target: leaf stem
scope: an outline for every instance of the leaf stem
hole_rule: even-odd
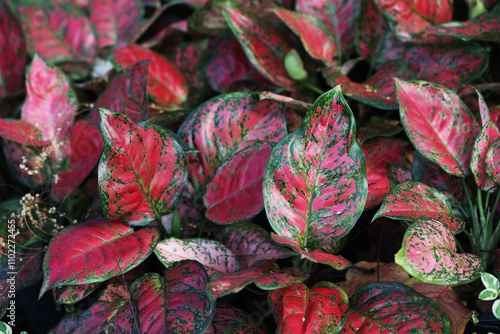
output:
[[[323,91],[317,87],[308,83],[304,81],[297,81],[304,87],[310,89],[310,90],[315,92],[321,95],[324,94],[324,91]]]
[[[474,207],[465,179],[465,177],[462,177],[462,181],[465,193],[466,193],[467,198],[472,219],[472,235],[465,230],[464,231],[468,237],[472,247],[473,253],[479,255],[479,250],[477,240],[480,234],[480,228],[478,220],[477,213]]]

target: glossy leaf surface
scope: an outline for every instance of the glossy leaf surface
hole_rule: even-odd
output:
[[[415,148],[427,158],[436,163],[448,173],[459,176],[470,174],[470,158],[475,139],[480,130],[479,125],[471,113],[456,94],[449,89],[422,81],[408,81],[396,80],[398,102],[400,103],[400,116],[406,133]]]
[[[457,253],[456,241],[450,230],[443,224],[436,220],[421,220],[409,227],[405,233],[402,247],[399,252],[395,255],[395,261],[404,268],[408,273],[424,282],[433,284],[446,285],[462,284],[474,281],[478,278],[485,269],[485,265],[479,256],[465,253]]]
[[[56,288],[56,302],[59,304],[74,304],[79,301],[85,298],[99,287],[99,283],[92,283],[88,284],[76,285],[71,285],[61,286]]]
[[[132,228],[120,221],[112,222],[99,218],[68,227],[54,237],[50,243],[43,263],[44,271],[44,281],[40,292],[40,296],[51,288],[64,285],[85,284],[100,282],[125,272],[137,266],[151,254],[159,239],[159,233],[154,228],[147,228],[134,232]]]
[[[49,143],[49,141],[40,139],[41,137],[40,131],[33,125],[24,121],[17,120],[13,119],[5,119],[1,118],[0,121],[0,136],[13,141],[17,143],[25,145],[29,145],[42,146]]]
[[[309,289],[304,285],[300,284],[294,285],[271,292],[268,298],[277,322],[277,333],[338,333],[344,324],[346,318],[349,301],[348,297],[339,287],[332,283],[328,282],[319,282]]]
[[[226,227],[215,235],[214,239],[222,243],[238,257],[241,265],[241,269],[247,268],[257,261],[266,259],[269,260],[275,260],[288,257],[294,254],[286,249],[276,245],[272,240],[268,232],[260,226],[252,223],[241,223]]]
[[[401,283],[391,282],[383,282],[381,283],[373,283],[358,290],[350,300],[349,311],[345,325],[339,333],[405,333],[415,331],[422,333],[450,333],[450,323],[446,316],[435,302],[405,285]]]
[[[204,203],[207,209],[206,214],[207,218],[219,224],[227,224],[245,221],[257,215],[264,207],[262,188],[262,183],[265,167],[272,150],[275,145],[272,143],[260,142],[245,148],[228,157],[220,164],[211,181],[204,196]]]
[[[499,162],[500,158],[500,139],[496,139],[490,147],[487,152],[486,159],[486,171],[491,178],[494,179],[497,184],[500,184],[500,166]]]
[[[297,243],[304,249],[317,249],[324,248],[348,233],[363,210],[367,193],[367,186],[364,156],[355,139],[355,127],[353,115],[341,93],[339,86],[320,96],[310,109],[302,126],[279,142],[273,151],[266,168],[264,179],[264,199],[267,215],[271,225],[276,234]]]
[[[168,268],[175,264],[177,261],[186,260],[195,260],[203,265],[210,276],[215,273],[230,273],[238,271],[240,267],[239,261],[235,254],[221,243],[214,240],[198,238],[182,240],[174,237],[172,237],[159,242],[155,249],[155,253],[160,261]]]
[[[475,141],[472,153],[471,162],[471,170],[477,185],[484,191],[493,191],[495,187],[495,183],[486,172],[486,158],[488,150],[493,143],[500,137],[500,131],[494,123],[488,120],[481,130]]]
[[[188,93],[188,87],[184,77],[175,64],[169,61],[161,55],[153,51],[134,44],[130,44],[114,49],[111,58],[112,61],[119,69],[130,68],[138,62],[151,59],[149,66],[147,89],[149,96],[153,101],[163,106],[168,107],[176,106],[182,103],[186,100]]]
[[[444,224],[454,233],[461,231],[465,227],[465,223],[459,218],[452,214],[448,197],[436,189],[428,186],[422,183],[409,181],[402,183],[392,190],[384,199],[380,208],[374,216],[374,220],[382,216],[393,219],[408,220],[415,222],[422,218],[430,218],[438,220]]]
[[[153,273],[148,273],[137,280],[131,287],[131,297],[136,306],[140,320],[139,332],[144,333],[187,333],[185,332],[200,334],[204,332],[209,325],[214,315],[215,308],[205,291],[209,278],[203,266],[195,261],[179,261],[166,270],[163,276]]]
[[[165,214],[170,212],[178,203],[187,178],[187,172],[185,158],[182,148],[171,134],[159,127],[146,123],[135,124],[126,116],[101,108],[101,126],[105,145],[99,167],[99,182],[101,203],[106,217],[111,220],[120,219],[134,225],[145,225]]]

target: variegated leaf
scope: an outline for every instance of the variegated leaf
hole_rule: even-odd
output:
[[[12,119],[5,119],[1,118],[0,121],[0,136],[6,139],[11,140],[17,143],[25,145],[43,146],[49,143],[49,141],[41,139],[41,135],[40,131],[36,127],[31,124],[24,121]]]
[[[211,324],[207,329],[206,334],[232,333],[247,334],[266,334],[267,332],[262,329],[257,323],[257,319],[254,319],[245,312],[235,307],[228,304],[223,304],[218,302],[214,317]]]
[[[496,139],[491,145],[487,152],[486,159],[486,171],[491,178],[495,181],[497,185],[500,185],[500,139]]]
[[[486,173],[487,153],[490,147],[500,136],[500,131],[494,123],[488,120],[481,130],[475,141],[472,152],[471,163],[471,170],[477,185],[484,191],[493,192],[495,189],[495,181]]]

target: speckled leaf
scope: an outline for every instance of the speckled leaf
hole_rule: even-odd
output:
[[[382,282],[380,283],[373,283],[359,289],[350,300],[349,310],[344,328],[339,332],[343,334],[366,333],[429,333],[450,334],[450,322],[444,313],[434,301],[409,287],[401,283],[393,282]]]
[[[22,27],[25,34],[29,53],[37,53],[48,62],[55,63],[69,61],[76,61],[91,64],[96,56],[98,45],[97,37],[95,29],[83,10],[72,4],[60,4],[56,2],[46,2],[42,3],[30,1],[26,1],[26,5],[21,5],[17,8]]]
[[[366,159],[366,169],[368,185],[368,190],[367,201],[365,206],[365,210],[373,208],[379,205],[382,201],[384,197],[390,190],[389,171],[390,163],[399,164],[403,161],[404,155],[404,151],[408,143],[403,141],[384,137],[378,137],[366,141],[361,147]]]
[[[460,39],[464,41],[469,41],[475,39],[483,41],[498,42],[500,41],[500,6],[496,5],[491,11],[487,11],[480,15],[466,22],[460,22],[456,21],[444,23],[443,24],[431,27],[425,30],[424,34],[443,36],[449,36]]]
[[[294,268],[289,268],[280,270],[279,266],[273,262],[268,260],[263,260],[257,262],[250,267],[239,271],[235,273],[226,274],[216,273],[211,277],[211,281],[207,286],[207,291],[213,300],[220,298],[226,295],[239,292],[248,285],[253,283],[260,288],[266,290],[273,290],[300,283],[310,277],[308,272]]]
[[[228,334],[232,333],[247,334],[265,334],[268,333],[257,325],[258,321],[243,311],[233,306],[220,303],[217,303],[217,306],[214,317],[205,334]],[[240,325],[245,327],[241,328],[240,329]]]
[[[320,249],[316,249],[312,250],[308,249],[303,249],[300,244],[294,241],[287,238],[281,237],[273,233],[271,233],[272,240],[281,245],[290,247],[299,255],[301,256],[301,259],[307,259],[313,262],[318,263],[324,264],[328,265],[337,270],[343,270],[349,267],[351,264],[348,260],[341,256],[332,254],[330,253],[337,252],[337,241],[333,242],[332,244],[328,245],[327,250],[329,253]]]
[[[0,50],[2,50],[2,56],[0,60],[0,98],[17,92],[23,88],[24,76],[26,64],[26,41],[24,37],[19,23],[5,2],[0,2]]]
[[[254,262],[266,259],[271,260],[275,260],[293,256],[294,253],[273,243],[269,234],[265,229],[258,225],[251,223],[241,223],[226,227],[215,235],[214,239],[222,243],[238,257],[242,269],[250,267]]]
[[[384,199],[380,208],[375,215],[373,220],[383,216],[393,219],[402,220],[408,220],[415,222],[422,218],[429,218],[436,219],[447,225],[448,228],[454,233],[461,231],[465,226],[466,223],[451,213],[451,206],[446,195],[436,189],[419,182],[408,181],[400,184],[389,192]]]
[[[204,196],[204,203],[207,209],[206,213],[206,217],[212,221],[219,224],[228,224],[246,221],[259,213],[264,207],[262,188],[262,182],[267,161],[275,143],[260,142],[247,147],[226,158],[220,165],[216,171],[210,183]]]
[[[101,108],[101,127],[105,144],[99,167],[99,182],[101,203],[106,217],[111,220],[120,219],[133,225],[145,225],[167,213],[173,210],[179,202],[187,177],[186,163],[184,153],[181,146],[171,134],[162,128],[144,122],[136,125],[126,116]]]
[[[450,320],[451,329],[450,332],[454,334],[464,333],[464,331],[468,321],[472,318],[472,311],[465,306],[461,298],[459,298],[451,286],[444,285],[446,286],[424,283],[415,278],[412,278],[403,283],[435,301]]]
[[[142,1],[138,0],[106,1],[108,0],[92,0],[88,9],[90,12],[90,21],[93,23],[98,34],[99,46],[101,49],[107,46],[112,46],[121,42],[126,42],[139,30],[144,10]]]
[[[388,34],[388,23],[380,10],[376,6],[372,0],[366,0],[361,2],[361,10],[360,17],[357,24],[355,39],[356,48],[359,54],[365,59],[369,61],[376,57],[385,34]]]
[[[401,126],[401,122],[397,120],[392,120],[383,118],[376,116],[372,116],[369,121],[362,126],[358,128],[357,134],[357,138],[361,146],[368,139],[382,136],[387,137],[391,137],[403,131],[403,129]]]
[[[251,14],[244,13],[235,8],[224,7],[223,14],[233,33],[238,39],[248,58],[251,62],[261,74],[277,86],[286,88],[294,85],[294,81],[287,74],[284,64],[284,60],[285,56],[293,47],[289,41],[282,32],[265,21],[259,19]]]
[[[499,164],[500,156],[500,139],[495,140],[488,150],[486,157],[486,171],[491,178],[498,184],[500,184],[500,162]]]
[[[186,100],[188,93],[188,87],[184,77],[175,64],[169,61],[161,55],[153,51],[134,44],[130,44],[114,49],[111,56],[111,60],[119,70],[131,67],[138,62],[151,59],[149,65],[149,69],[147,85],[147,91],[151,99],[155,102],[166,107],[174,107],[182,103]]]
[[[47,63],[36,54],[27,72],[26,85],[27,95],[26,100],[21,110],[21,119],[37,128],[41,133],[41,139],[49,141],[58,142],[64,137],[71,126],[77,110],[78,105],[78,101],[68,79],[64,73],[56,67]]]
[[[297,0],[296,7],[296,11],[304,13],[308,13],[319,18],[329,29],[331,35],[337,39],[337,46],[345,53],[353,48],[353,42],[355,35],[356,24],[361,11],[361,1],[359,0],[350,1],[344,0],[316,0],[312,1],[308,0]]]
[[[446,225],[436,220],[428,219],[430,220],[422,220],[410,226],[405,233],[402,247],[395,256],[395,262],[402,266],[408,273],[424,282],[441,285],[448,285],[463,284],[477,280],[485,269],[485,264],[478,255],[464,253],[460,254],[455,251],[457,251],[455,238]]]
[[[398,62],[394,61],[390,61],[382,65],[377,72],[362,84],[357,83],[349,79],[349,77],[339,72],[334,72],[330,69],[323,72],[328,83],[331,87],[341,84],[344,95],[348,96],[354,99],[374,107],[381,109],[397,109],[397,102],[395,96],[395,89],[394,78],[398,78],[406,80],[411,79],[412,75],[406,67]]]
[[[203,266],[195,261],[180,261],[168,268],[163,276],[153,273],[149,273],[136,280],[131,288],[131,296],[139,317],[139,333],[185,333],[202,334],[210,324],[214,315],[215,308],[205,291],[209,278],[207,273]]]
[[[270,223],[276,234],[297,243],[305,250],[326,249],[335,241],[346,235],[354,225],[363,210],[367,194],[367,185],[364,155],[358,145],[355,136],[355,123],[353,115],[342,94],[339,85],[337,87],[319,97],[309,111],[301,128],[282,139],[274,149],[267,165],[263,182],[265,208]]]
[[[471,113],[456,94],[449,89],[422,81],[408,81],[396,80],[397,92],[397,99],[400,104],[400,117],[407,135],[415,148],[427,158],[436,163],[448,173],[458,176],[463,176],[470,173],[470,159],[474,141],[480,130],[479,125]]]
[[[101,93],[92,110],[89,118],[96,124],[100,125],[100,119],[99,108],[102,107],[127,116],[134,122],[144,121],[147,115],[149,102],[147,92],[148,68],[150,60],[147,60],[139,62],[131,67],[118,72],[113,78],[103,93]]]
[[[464,84],[468,83],[479,77],[487,67],[489,55],[488,48],[475,43],[468,43],[460,46],[454,45],[418,45],[408,48],[403,57],[403,61],[408,68],[415,74],[417,79],[428,81],[438,84],[453,90]],[[426,63],[426,67],[421,65]]]
[[[199,238],[187,239],[183,240],[173,237],[160,241],[155,249],[155,253],[160,261],[168,268],[172,266],[175,262],[183,260],[195,260],[203,265],[206,269],[209,275],[216,273],[232,273],[240,270],[240,264],[238,259],[234,253],[220,242],[214,240]]]
[[[302,333],[306,334],[319,333],[338,333],[343,326],[345,322],[349,305],[349,300],[345,292],[336,285],[329,282],[318,282],[310,290],[303,284],[294,285],[281,289],[271,291],[268,298],[277,322],[277,333]]]
[[[488,150],[495,140],[496,141],[500,136],[500,131],[494,123],[488,120],[481,130],[475,141],[472,152],[471,163],[471,170],[477,185],[484,191],[489,191],[491,192],[495,190],[495,182],[486,172],[486,166],[487,160],[486,158]]]
[[[17,143],[25,145],[44,146],[50,142],[47,140],[42,140],[40,131],[36,127],[31,124],[24,121],[17,120],[13,119],[5,119],[1,118],[0,121],[0,136],[6,139],[14,141]]]
[[[90,173],[94,169],[100,158],[103,146],[103,142],[101,134],[98,128],[91,123],[85,120],[80,120],[73,125],[68,131],[67,142],[69,149],[69,163],[67,169],[60,170],[56,170],[57,176],[52,179],[52,197],[57,201],[61,200],[77,189],[77,188]]]
[[[55,290],[56,296],[56,303],[61,304],[74,304],[77,302],[82,300],[88,296],[99,287],[100,283],[89,283],[91,284],[73,285],[69,285],[57,287]]]
[[[346,281],[338,283],[345,293],[350,297],[360,288],[369,284],[377,282],[397,282],[402,283],[406,281],[410,278],[407,272],[400,266],[393,262],[387,263],[360,261],[354,264],[355,267],[349,268],[346,273]],[[359,268],[367,270],[365,272],[361,271]]]
[[[336,48],[334,36],[329,30],[328,26],[323,23],[320,18],[308,13],[302,13],[280,8],[278,8],[273,11],[295,34],[299,36],[305,49],[309,54],[313,58],[327,62],[331,62],[337,56],[338,52]]]
[[[268,91],[264,91],[259,93],[259,99],[262,100],[270,99],[271,100],[277,101],[296,106],[299,106],[305,109],[308,109],[312,107],[312,104],[307,102],[302,101],[288,96],[278,94]]]
[[[147,228],[134,232],[132,228],[120,221],[111,222],[98,218],[67,227],[53,238],[49,244],[43,265],[44,271],[44,279],[40,293],[40,297],[49,289],[63,285],[82,284],[101,282],[136,267],[151,254],[159,239],[159,232],[152,228]]]
[[[391,164],[390,163],[389,172],[389,178],[391,189],[395,187],[399,184],[408,181],[413,181],[414,179],[412,174],[412,170],[404,166],[399,166]]]

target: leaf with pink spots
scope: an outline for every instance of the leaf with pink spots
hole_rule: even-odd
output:
[[[152,253],[159,239],[159,232],[153,228],[145,228],[136,232],[124,222],[119,221],[111,222],[98,218],[67,227],[52,239],[49,245],[43,262],[44,274],[44,280],[40,292],[40,297],[48,290],[58,286],[101,282],[132,269],[137,266]]]
[[[413,332],[434,334],[443,333],[450,333],[450,323],[444,312],[440,308],[436,302],[405,285],[397,282],[383,282],[370,284],[359,289],[350,300],[348,313],[344,328],[338,333],[345,334],[354,334],[358,332],[379,334],[386,333],[408,333]]]
[[[360,17],[357,23],[355,41],[356,48],[359,54],[366,60],[370,61],[376,57],[378,52],[381,51],[381,45],[385,35],[389,33],[389,26],[387,21],[381,11],[378,9],[373,0],[361,1],[361,8]]]
[[[134,124],[127,116],[101,108],[101,126],[104,142],[104,148],[98,170],[101,202],[105,216],[111,220],[120,219],[132,225],[146,225],[155,220],[161,221],[161,216],[173,211],[179,202],[186,183],[187,176],[186,161],[182,147],[172,135],[162,128],[145,122]]]
[[[335,241],[346,235],[354,225],[363,210],[367,194],[367,183],[364,156],[355,138],[355,122],[354,117],[342,94],[339,86],[319,97],[307,114],[303,126],[280,141],[271,154],[264,176],[264,200],[267,216],[273,229],[277,235],[298,244],[303,250],[315,250],[326,249]]]
[[[384,199],[380,208],[375,215],[373,220],[383,216],[393,219],[402,220],[408,220],[415,222],[424,218],[436,219],[447,225],[452,232],[456,233],[462,230],[465,226],[465,222],[453,215],[448,197],[443,193],[436,189],[419,182],[408,181],[400,184],[389,192]]]
[[[50,142],[47,140],[42,140],[40,131],[36,127],[31,124],[24,121],[17,120],[13,119],[0,119],[0,136],[4,138],[15,142],[21,144],[25,145],[44,146]]]
[[[55,293],[56,303],[61,304],[70,304],[68,305],[74,304],[82,300],[87,297],[99,287],[100,283],[89,283],[91,284],[73,285],[69,285],[61,286],[56,288]]]
[[[292,285],[285,288],[271,291],[269,295],[268,300],[272,308],[277,324],[277,333],[338,333],[343,326],[345,322],[349,305],[349,299],[343,290],[335,284],[328,282],[318,282],[310,289],[303,284]]]
[[[402,266],[410,275],[419,279],[424,282],[441,285],[452,285],[469,283],[479,278],[481,274],[485,269],[485,264],[479,256],[466,253],[457,253],[457,249],[455,237],[445,224],[433,219],[421,220],[409,227],[405,233],[402,247],[395,255],[395,262]]]
[[[205,290],[209,280],[208,274],[201,264],[195,261],[179,261],[165,271],[164,276],[153,273],[146,274],[134,282],[130,291],[132,301],[138,314],[139,322],[139,333],[185,333],[202,334],[209,327],[215,312],[215,306],[210,300]]]
[[[448,173],[458,176],[464,176],[470,173],[470,160],[474,141],[480,130],[479,125],[471,113],[457,95],[449,89],[423,81],[410,81],[396,80],[397,92],[397,99],[400,105],[400,117],[407,136],[415,148],[427,158],[437,164]]]
[[[488,174],[496,183],[498,186],[500,183],[500,163],[499,165],[500,157],[500,139],[496,139],[490,147],[487,152],[486,159],[486,171]]]

